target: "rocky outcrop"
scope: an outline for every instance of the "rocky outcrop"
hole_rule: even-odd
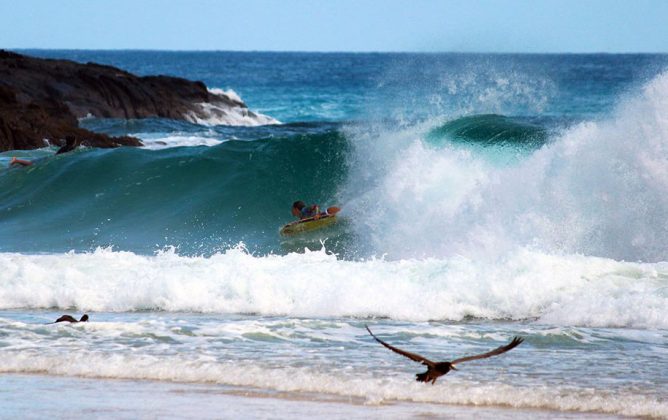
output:
[[[74,135],[83,139],[83,144],[96,147],[114,147],[120,145],[142,145],[138,139],[130,137],[113,137],[83,129],[78,126],[78,119],[88,117],[133,119],[132,118],[161,117],[202,123],[211,118],[239,120],[244,125],[267,124],[275,121],[270,118],[249,111],[243,102],[222,92],[216,93],[209,91],[202,82],[195,82],[180,78],[164,76],[139,77],[114,67],[92,63],[82,64],[64,60],[40,59],[0,50],[0,150],[29,149],[44,147],[45,141],[62,146],[65,135]]]
[[[51,144],[59,146],[65,145],[65,136],[72,135],[82,140],[82,144],[97,147],[114,147],[122,145],[135,146],[142,145],[138,139],[131,137],[111,137],[104,134],[92,132],[78,127],[78,120],[62,102],[53,99],[29,100],[19,92],[4,85],[0,81],[0,151],[41,148]]]

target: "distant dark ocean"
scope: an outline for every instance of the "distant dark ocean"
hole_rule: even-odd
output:
[[[613,55],[397,54],[20,50],[41,57],[109,64],[140,75],[164,74],[194,79],[242,98],[252,110],[276,119],[278,124],[260,126],[218,125],[214,119],[196,124],[167,120],[81,120],[83,127],[115,135],[130,134],[144,140],[145,148],[84,149],[56,157],[52,149],[7,152],[0,155],[0,334],[5,363],[0,372],[223,384],[292,393],[311,393],[376,402],[506,406],[547,410],[556,416],[572,411],[613,415],[668,417],[668,245],[668,55]],[[527,338],[526,343],[501,358],[494,369],[475,363],[456,373],[425,393],[411,378],[414,366],[371,341],[361,325],[370,321],[386,339],[411,349],[449,355],[494,348],[516,333]],[[115,325],[134,339],[95,330],[67,349],[85,352],[95,344],[89,371],[77,365],[62,367],[61,333],[42,333],[30,323],[68,309],[96,311],[96,318]],[[343,207],[338,224],[327,230],[291,238],[280,237],[278,228],[291,220],[290,204],[296,200]],[[263,382],[237,378],[257,365],[244,353],[249,343],[266,358],[259,366],[274,375]],[[28,168],[5,169],[12,155],[42,160]],[[40,357],[37,369],[23,358],[26,347]],[[393,372],[385,379],[377,370],[383,361]],[[149,328],[136,314],[147,312],[154,318]],[[352,345],[349,353],[328,353],[332,347]],[[329,354],[328,362],[303,353]],[[228,340],[223,352],[214,336]],[[171,365],[182,366],[182,371],[165,373]],[[195,351],[186,357],[174,348]]]

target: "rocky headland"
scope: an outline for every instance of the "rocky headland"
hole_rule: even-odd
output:
[[[0,50],[0,151],[41,148],[49,144],[62,146],[67,135],[74,135],[82,140],[82,144],[95,147],[140,146],[140,140],[130,136],[114,137],[80,128],[78,123],[79,119],[89,117],[134,119],[155,117],[189,121],[199,123],[210,121],[223,124],[256,125],[274,123],[272,118],[251,112],[242,101],[221,91],[212,92],[201,82],[166,76],[150,76],[140,77],[114,67],[92,63],[82,64],[66,60],[42,59]]]

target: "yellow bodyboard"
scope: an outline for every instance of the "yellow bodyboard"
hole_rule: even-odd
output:
[[[317,230],[334,224],[337,220],[335,215],[323,215],[317,219],[313,218],[304,219],[287,224],[280,229],[280,235],[289,236],[305,232]]]

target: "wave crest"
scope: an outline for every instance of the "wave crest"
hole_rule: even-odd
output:
[[[355,133],[356,162],[348,189],[354,207],[367,209],[357,216],[355,229],[374,251],[398,258],[430,256],[445,257],[459,254],[479,258],[495,257],[526,246],[548,253],[580,253],[622,260],[663,261],[668,259],[665,246],[668,241],[668,117],[668,73],[664,73],[650,82],[638,93],[621,101],[613,115],[605,120],[585,122],[563,130],[538,149],[518,158],[502,148],[491,147],[479,152],[450,143],[437,148],[431,144],[422,127],[399,131],[388,130],[376,135]],[[459,120],[437,129],[456,135],[461,124],[464,134],[483,116]],[[495,130],[486,126],[482,138],[494,137]]]
[[[516,145],[522,147],[538,147],[544,144],[547,136],[546,130],[542,127],[529,122],[494,114],[476,115],[455,119],[429,131],[426,137],[428,141],[437,142],[445,140],[486,145]]]
[[[183,257],[170,250],[151,257],[102,249],[92,253],[47,255],[0,254],[0,265],[6,269],[0,274],[0,309],[17,308],[78,308],[85,311],[130,311],[155,310],[321,317],[386,317],[402,320],[462,320],[470,317],[488,319],[536,319],[540,322],[558,325],[616,327],[668,328],[668,317],[665,308],[668,303],[668,265],[627,263],[582,256],[555,256],[525,251],[499,261],[485,262],[464,258],[388,261],[375,259],[367,261],[343,261],[325,250],[280,256],[255,257],[238,247],[210,257]]]

